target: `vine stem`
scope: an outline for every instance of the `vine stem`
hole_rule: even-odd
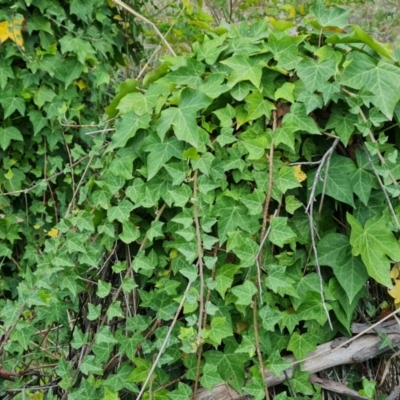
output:
[[[191,286],[192,282],[189,281],[178,308],[176,312],[172,322],[169,328],[166,336],[163,342],[159,352],[144,382],[136,400],[140,400],[143,395],[147,385],[151,378],[154,372],[161,357],[162,356],[167,345],[173,329],[178,319],[180,313],[183,307],[188,292]]]
[[[170,45],[166,40],[165,38],[158,29],[155,24],[139,13],[126,4],[120,0],[113,0],[115,4],[116,4],[128,11],[128,12],[132,14],[146,23],[152,26],[152,27],[157,34],[161,39],[163,43],[164,43],[171,53],[172,55],[176,57],[176,54]]]
[[[258,361],[261,375],[263,383],[264,383],[264,389],[266,400],[270,400],[269,395],[265,374],[260,345],[258,328],[257,309],[257,296],[254,296],[253,301],[253,318],[254,330],[255,344]]]
[[[327,308],[323,291],[323,281],[320,267],[318,259],[318,253],[315,240],[316,232],[313,215],[313,208],[315,200],[315,194],[317,185],[321,178],[322,169],[326,162],[329,164],[329,161],[340,139],[336,137],[333,143],[326,153],[323,156],[320,161],[320,165],[317,169],[313,184],[311,190],[310,198],[306,208],[306,213],[308,214],[311,234],[311,238],[313,253],[314,253],[316,269],[319,277],[320,285],[320,295],[323,307],[327,317],[331,330],[333,330],[333,326],[330,317],[329,312]],[[325,187],[328,174],[328,167],[325,174],[324,183],[324,189]]]
[[[198,356],[196,373],[196,377],[194,389],[194,393],[193,398],[196,398],[198,386],[199,377],[200,373],[200,366],[202,350],[201,339],[201,333],[203,325],[204,303],[204,276],[203,251],[201,237],[201,228],[199,220],[199,213],[197,201],[198,186],[197,183],[198,170],[196,170],[194,174],[193,181],[194,190],[193,197],[193,202],[194,206],[193,210],[194,214],[194,220],[196,232],[197,246],[197,255],[198,261],[197,261],[199,272],[200,282],[199,305],[198,330],[196,343],[198,347]]]

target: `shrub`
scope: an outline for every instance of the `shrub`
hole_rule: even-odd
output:
[[[400,74],[395,53],[368,36],[359,26],[347,26],[348,12],[316,3],[312,9],[314,19],[305,27],[286,21],[260,21],[251,25],[227,25],[198,39],[187,57],[165,57],[162,65],[139,82],[127,80],[105,112],[117,119],[91,135],[71,136],[61,134],[59,125],[40,121],[53,110],[66,110],[68,121],[82,115],[79,105],[68,103],[69,91],[80,94],[75,86],[42,81],[28,99],[32,125],[8,119],[7,132],[3,148],[7,153],[3,184],[2,209],[1,231],[6,241],[1,247],[8,278],[3,282],[4,369],[19,372],[36,370],[37,381],[52,396],[70,393],[69,398],[116,398],[130,392],[156,399],[187,399],[200,385],[210,389],[221,381],[261,399],[265,394],[263,365],[278,376],[289,366],[282,356],[291,352],[299,360],[338,333],[349,334],[357,305],[362,301],[377,307],[364,285],[372,277],[383,299],[394,278],[396,286],[390,293],[398,303],[396,264],[390,272],[391,264],[400,261],[398,234],[398,155],[395,137],[399,112]],[[95,53],[71,48],[71,41],[60,40],[62,50],[96,76],[89,65]],[[315,393],[306,371],[297,370],[290,384],[295,392],[308,395]],[[3,85],[8,88],[18,74],[35,79],[16,65]],[[17,382],[8,384],[9,388],[33,385],[24,374]],[[63,142],[68,153],[57,148]],[[29,188],[36,173],[38,182]],[[100,95],[92,88],[92,99]],[[21,54],[11,42],[9,48]],[[46,52],[41,59],[54,57]],[[56,49],[58,63],[63,60]]]

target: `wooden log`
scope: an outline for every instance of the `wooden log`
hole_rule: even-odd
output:
[[[358,337],[350,338],[339,338],[329,342],[319,345],[315,351],[309,353],[305,360],[297,361],[292,356],[284,357],[285,360],[290,362],[293,365],[285,371],[287,373],[279,377],[273,375],[271,371],[265,370],[267,388],[280,384],[285,381],[286,377],[291,378],[296,367],[300,365],[302,370],[310,372],[312,374],[337,366],[362,362],[375,357],[389,350],[388,348],[380,349],[381,338],[375,334],[370,333]],[[210,391],[203,388],[197,392],[196,400],[240,400],[244,398],[225,384],[221,384],[216,386]],[[388,337],[392,342],[393,347],[400,345],[400,333],[388,333]],[[387,328],[390,331],[395,329]]]

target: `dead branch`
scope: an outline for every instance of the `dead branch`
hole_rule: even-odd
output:
[[[303,371],[307,371],[313,374],[336,366],[363,362],[389,350],[388,348],[380,349],[381,339],[378,335],[370,331],[366,334],[349,339],[344,337],[319,345],[315,351],[310,353],[307,358],[300,366]],[[225,384],[215,386],[211,392],[205,389],[199,390],[195,400],[239,400],[244,398],[234,391]],[[388,337],[391,341],[393,347],[400,345],[400,332],[395,328],[396,320],[389,323],[379,325],[379,333],[387,333]],[[273,375],[271,371],[266,371],[266,383],[269,388],[285,381],[285,374],[279,377]],[[283,357],[293,365],[285,371],[287,377],[291,378],[298,363],[297,363],[293,356]],[[353,329],[357,332],[362,332],[370,326],[364,324],[355,324]],[[330,390],[336,386],[325,382],[326,389]],[[337,387],[335,389],[344,390],[344,388]]]

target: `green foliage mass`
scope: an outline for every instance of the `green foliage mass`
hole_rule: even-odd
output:
[[[49,0],[42,0],[34,6],[21,1],[13,9],[28,21],[23,50],[10,40],[0,47],[1,67],[0,188],[1,321],[3,368],[21,375],[15,382],[2,383],[5,390],[25,388],[33,394],[45,391],[49,400],[68,395],[69,399],[118,399],[127,394],[148,399],[189,399],[197,383],[208,390],[223,382],[260,400],[265,396],[263,378],[270,373],[280,376],[291,364],[282,357],[290,352],[299,360],[337,334],[349,334],[357,305],[368,296],[364,285],[370,277],[384,289],[391,286],[390,264],[400,262],[399,211],[397,120],[400,116],[400,71],[395,52],[372,39],[358,25],[347,26],[348,12],[316,3],[310,25],[302,26],[286,21],[221,26],[218,31],[200,36],[188,56],[164,57],[163,64],[140,82],[126,80],[113,100],[107,98],[111,72],[121,58],[126,38],[112,8],[101,1],[70,1],[69,9]],[[301,395],[318,397],[305,372],[296,369],[290,387]],[[106,98],[108,121],[97,127]],[[10,18],[9,9],[0,15]]]

